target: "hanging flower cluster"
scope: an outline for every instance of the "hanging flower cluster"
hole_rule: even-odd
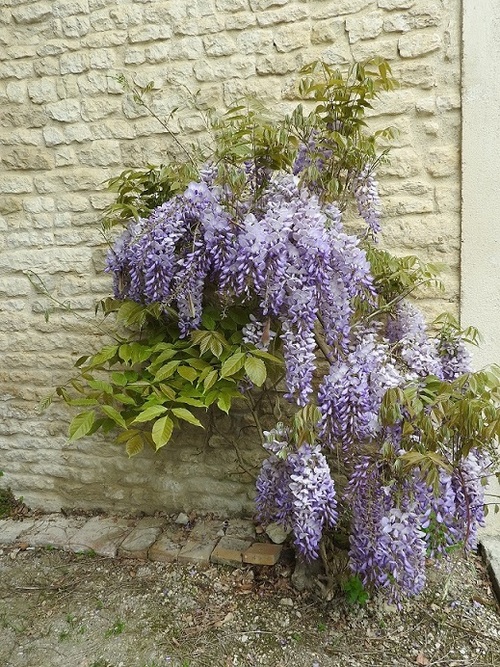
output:
[[[260,519],[267,522],[275,521],[286,527],[293,529],[297,550],[307,560],[313,560],[318,558],[319,543],[325,526],[335,527],[338,518],[336,494],[328,463],[319,445],[313,446],[304,443],[295,451],[291,445],[291,438],[282,424],[278,424],[277,428],[265,433],[266,437],[265,447],[272,455],[264,461],[257,483],[256,507]]]
[[[259,316],[263,319],[271,317],[281,324],[283,352],[286,363],[288,395],[300,405],[306,404],[313,390],[312,380],[316,365],[314,329],[318,317],[324,322],[329,345],[348,345],[353,297],[367,298],[372,288],[369,264],[357,238],[343,232],[338,210],[332,204],[323,211],[316,196],[298,188],[296,176],[277,172],[259,198],[258,205],[253,205],[253,175],[249,176],[248,200],[240,206],[240,211],[250,211],[233,220],[222,206],[222,190],[203,182],[191,183],[185,191],[153,211],[150,217],[131,224],[109,255],[108,268],[114,275],[114,290],[117,298],[177,307],[181,335],[199,327],[203,310],[203,295],[207,284],[213,285],[224,300],[243,301],[257,297]]]

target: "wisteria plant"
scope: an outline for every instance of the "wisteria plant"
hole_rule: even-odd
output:
[[[105,311],[117,314],[116,342],[78,361],[79,376],[56,392],[71,405],[86,406],[70,423],[71,439],[115,428],[130,457],[150,443],[157,451],[169,442],[174,430],[183,420],[202,427],[206,410],[229,412],[234,401],[246,401],[255,419],[266,453],[257,481],[256,511],[262,522],[274,521],[292,529],[298,554],[309,562],[325,555],[328,534],[347,533],[350,568],[367,589],[380,588],[396,601],[423,590],[427,558],[445,556],[454,544],[473,549],[484,517],[484,480],[494,472],[495,448],[500,432],[498,371],[472,372],[465,343],[474,339],[474,330],[462,331],[452,317],[443,317],[430,329],[409,296],[438,281],[437,268],[412,257],[397,258],[377,247],[382,212],[374,169],[384,156],[377,151],[378,137],[391,138],[390,129],[370,134],[363,117],[380,92],[395,86],[387,63],[376,60],[353,66],[346,75],[320,62],[303,69],[298,90],[305,102],[283,119],[271,119],[258,106],[238,105],[220,118],[207,114],[208,139],[195,150],[191,147],[161,166],[125,172],[110,183],[118,197],[107,213],[105,227],[126,226],[109,251],[107,269],[114,283],[114,296],[102,302]],[[282,421],[266,431],[259,426],[258,393],[271,390],[290,405]],[[147,90],[132,89],[137,103],[147,106]]]

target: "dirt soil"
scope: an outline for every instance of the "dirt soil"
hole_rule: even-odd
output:
[[[291,583],[292,563],[283,563],[273,568],[261,567],[197,569],[178,565],[103,558],[41,549],[5,548],[0,554],[0,667],[251,667],[262,665],[268,667],[376,667],[381,666],[500,667],[500,617],[480,557],[455,555],[450,568],[433,568],[426,594],[405,603],[400,611],[375,597],[363,605],[353,604],[340,595],[326,602],[311,592],[298,592]]]

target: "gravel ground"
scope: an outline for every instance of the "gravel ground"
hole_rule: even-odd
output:
[[[0,551],[0,667],[251,667],[262,665],[269,667],[376,667],[381,666],[500,667],[500,617],[480,557],[455,555],[448,568],[432,568],[428,589],[419,598],[406,602],[400,612],[376,597],[360,607],[339,596],[327,602],[308,592],[298,592],[290,582],[294,563],[285,561],[274,568],[250,567],[235,570],[223,567],[204,570],[176,565],[102,558],[41,549],[11,549]]]

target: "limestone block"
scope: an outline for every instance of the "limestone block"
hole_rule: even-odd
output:
[[[293,23],[310,18],[307,9],[300,7],[296,7],[288,8],[286,7],[279,10],[264,12],[257,14],[257,22],[259,26],[263,27],[290,22]]]
[[[116,54],[110,49],[96,49],[90,53],[89,60],[89,64],[91,69],[108,69],[113,68],[115,64]]]
[[[334,2],[318,2],[314,7],[311,14],[313,19],[322,19],[356,13],[367,7],[367,0],[337,0]]]
[[[26,62],[7,61],[0,63],[0,79],[12,78],[23,79],[31,77],[33,70],[33,66],[31,62]]]
[[[12,17],[17,24],[31,24],[45,21],[51,17],[52,13],[52,8],[50,3],[46,2],[37,2],[34,4],[30,4],[29,6],[19,7],[12,10]]]
[[[81,37],[87,34],[90,28],[90,23],[88,18],[84,16],[70,16],[62,19],[61,24],[62,30],[65,36],[71,38]]]
[[[310,43],[311,34],[308,26],[300,28],[293,26],[287,26],[279,29],[275,32],[274,39],[274,46],[279,53],[287,53],[294,50],[307,47]]]
[[[61,167],[75,165],[77,162],[76,153],[72,148],[66,147],[58,147],[54,152],[55,167]]]
[[[132,29],[129,33],[129,41],[132,43],[148,42],[152,41],[170,39],[172,36],[172,28],[167,24],[162,25],[147,25]]]
[[[62,41],[58,42],[51,41],[50,43],[44,44],[38,48],[36,53],[40,57],[52,56],[56,56],[67,51],[69,47],[66,42]]]
[[[184,546],[183,546],[178,555],[178,562],[184,564],[194,564],[203,567],[209,567],[210,557],[216,545],[217,541],[211,541],[204,543],[188,540]]]
[[[313,22],[311,33],[311,43],[314,44],[330,43],[334,42],[335,43],[345,38],[345,30],[343,21],[337,21],[330,19],[326,20],[318,21]]]
[[[80,102],[76,99],[66,99],[48,104],[47,103],[46,110],[49,117],[55,120],[67,123],[74,123],[81,119]]]
[[[6,92],[9,102],[17,104],[23,104],[26,100],[26,93],[27,87],[25,82],[19,82],[9,82],[6,87]]]
[[[271,7],[280,6],[288,4],[290,0],[249,0],[252,11],[256,12],[260,11],[265,10]]]
[[[95,141],[78,151],[78,155],[81,163],[86,165],[97,166],[106,166],[120,164],[121,160],[121,155],[119,143],[113,140],[102,140],[100,141]]]
[[[374,12],[369,14],[365,15],[360,18],[356,17],[351,17],[346,19],[346,29],[349,35],[349,41],[351,44],[361,40],[372,39],[378,36],[382,32],[383,26],[383,20],[381,14]]]
[[[398,56],[398,46],[397,39],[394,38],[386,39],[380,37],[375,40],[369,41],[359,41],[351,45],[352,58],[359,62],[377,56],[381,57],[389,61],[395,60]]]
[[[58,99],[55,80],[44,77],[44,78],[35,80],[28,82],[28,95],[31,101],[36,104],[42,104],[56,101]]]
[[[374,109],[367,109],[366,116],[371,117],[382,115],[397,115],[407,113],[413,109],[415,104],[413,91],[403,90],[397,90],[399,91],[381,92],[377,101],[374,105]]]
[[[399,53],[402,58],[417,58],[415,57],[426,55],[441,48],[442,44],[441,36],[436,33],[411,33],[402,36],[398,42],[398,47]]]
[[[54,166],[54,159],[50,152],[34,148],[29,148],[19,148],[3,154],[2,159],[3,163],[8,169],[19,170],[31,170],[52,169]]]
[[[217,57],[226,56],[235,53],[236,47],[234,40],[230,36],[223,34],[215,35],[211,34],[204,37],[203,40],[203,44],[207,55]]]
[[[259,57],[257,61],[256,68],[257,73],[261,75],[273,74],[282,75],[288,74],[296,71],[304,64],[302,54],[293,55],[283,54]]]
[[[0,194],[19,194],[32,192],[33,188],[33,183],[30,177],[5,174],[0,174]]]
[[[245,30],[250,27],[256,25],[256,16],[253,14],[245,12],[228,16],[225,21],[225,28],[228,30]]]
[[[164,520],[151,517],[147,517],[140,520],[121,544],[118,550],[119,557],[147,559],[150,547],[154,544],[161,532],[161,528]]]
[[[383,211],[385,215],[394,216],[418,213],[428,213],[434,211],[434,200],[433,196],[427,198],[421,197],[402,197],[386,197],[383,201]]]
[[[436,102],[435,97],[428,97],[424,98],[421,98],[417,100],[415,105],[415,109],[418,114],[425,115],[434,115],[437,109],[436,106]]]
[[[156,43],[148,47],[147,47],[144,53],[147,62],[153,64],[163,62],[169,58],[171,47],[169,43]]]
[[[436,70],[434,66],[430,65],[424,65],[420,62],[413,63],[410,61],[406,61],[405,63],[393,70],[395,77],[401,86],[408,87],[418,87],[426,90],[436,86]]]
[[[109,15],[108,10],[104,10],[100,12],[93,12],[90,16],[90,22],[92,27],[94,31],[99,32],[109,31],[113,30],[115,26],[114,22]]]
[[[390,10],[401,9],[408,9],[412,7],[416,4],[417,0],[378,0],[378,7]]]
[[[270,566],[275,565],[278,561],[283,547],[280,545],[265,543],[253,543],[243,554],[243,562],[246,563],[260,565],[266,565]]]
[[[224,23],[220,16],[207,16],[189,20],[183,19],[184,20],[174,22],[174,31],[176,34],[187,35],[202,35],[210,33],[218,33],[222,32]]]
[[[84,121],[97,121],[116,113],[120,113],[121,104],[121,100],[115,98],[105,97],[83,99],[81,107],[81,116]]]
[[[115,29],[101,32],[91,32],[81,39],[81,45],[85,47],[94,48],[99,48],[123,45],[127,41],[128,35],[126,30],[119,31]]]
[[[89,4],[88,0],[55,0],[53,3],[53,12],[56,17],[64,17],[79,14],[89,14]]]
[[[20,198],[2,196],[0,199],[0,214],[5,215],[10,213],[14,213],[22,209],[22,202]],[[0,223],[0,230],[4,230],[7,229],[7,224],[5,220],[3,223],[1,218]]]
[[[89,69],[89,56],[85,53],[77,53],[69,52],[61,55],[60,60],[60,73],[63,75],[80,73]]]
[[[221,11],[228,12],[239,12],[248,9],[248,0],[216,0],[216,8]]]
[[[41,58],[34,61],[33,67],[35,72],[39,77],[50,76],[59,76],[60,72],[59,63],[59,59],[56,57],[52,57],[48,56],[48,57]]]
[[[141,48],[128,48],[125,53],[124,59],[124,63],[130,65],[138,65],[146,62],[146,51]]]
[[[58,271],[69,272],[75,271],[84,273],[88,271],[89,264],[91,256],[91,252],[89,248],[50,248],[32,249],[28,252],[22,250],[16,250],[8,254],[0,255],[0,268],[7,270],[23,271],[30,269],[41,273],[45,272],[50,274]]]
[[[273,34],[266,30],[249,30],[243,32],[238,36],[236,41],[238,52],[244,54],[250,54],[254,53],[261,54],[269,53],[272,47],[273,39]]]
[[[143,15],[142,8],[135,6],[122,5],[116,9],[110,9],[109,14],[110,17],[114,22],[118,29],[126,29],[132,26],[140,25]]]
[[[459,166],[459,147],[454,145],[452,146],[438,147],[430,149],[426,154],[425,165],[426,169],[431,176],[438,178],[458,174]]]
[[[169,57],[173,60],[191,60],[201,58],[203,57],[204,47],[202,39],[198,37],[190,37],[188,38],[176,38],[171,41],[168,46],[169,48]]]

